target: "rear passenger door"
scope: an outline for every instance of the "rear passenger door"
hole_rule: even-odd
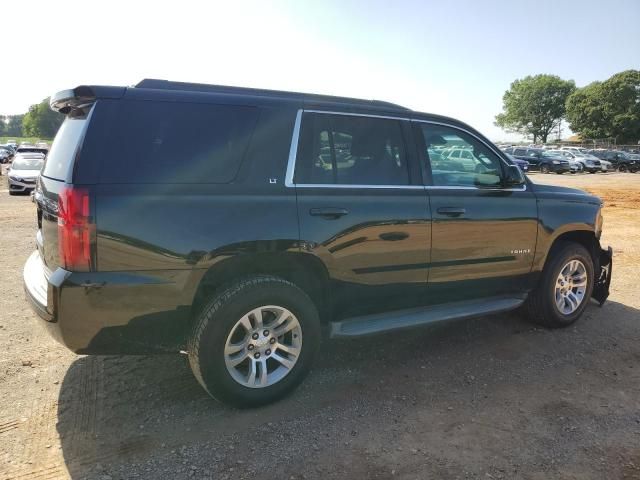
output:
[[[331,283],[330,299],[335,307],[335,318],[415,306],[425,303],[430,243],[430,211],[423,188],[409,121],[403,119],[352,114],[340,114],[317,111],[307,111],[298,113],[299,139],[294,168],[291,163],[286,184],[296,188],[302,249],[320,259],[327,268]]]
[[[429,279],[429,300],[434,303],[450,302],[481,297],[520,294],[528,288],[537,235],[537,209],[535,196],[525,187],[505,188],[503,184],[505,163],[491,147],[472,133],[452,125],[420,121],[415,123],[416,136],[421,143],[418,148],[424,153],[426,184],[433,219],[431,259]],[[469,153],[470,165],[432,164],[429,158],[440,149],[454,147]]]

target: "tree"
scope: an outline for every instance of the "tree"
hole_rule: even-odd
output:
[[[546,143],[548,136],[558,125],[565,113],[565,104],[568,97],[575,89],[575,84],[573,80],[564,80],[554,75],[541,74],[534,76],[528,76],[522,79],[518,79],[513,82],[503,96],[503,112],[495,116],[495,124],[507,131],[516,132],[526,136],[532,136],[535,144],[539,139]]]
[[[49,106],[49,99],[47,98],[38,104],[32,105],[27,113],[24,117],[22,123],[24,134],[28,136],[50,138],[54,137],[59,127],[64,119],[64,115],[51,110]]]
[[[24,115],[8,115],[8,120],[6,128],[6,136],[15,137],[19,137],[23,136],[22,127],[22,122]]]
[[[603,82],[594,82],[577,90],[568,97],[566,107],[568,120],[573,131],[581,134],[583,138],[615,138],[618,143],[634,142],[640,138],[640,70],[628,70],[614,75]]]
[[[6,134],[7,122],[6,124],[7,120],[6,116],[0,115],[0,136],[5,136]]]

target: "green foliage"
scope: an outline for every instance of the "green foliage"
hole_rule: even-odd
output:
[[[24,116],[22,123],[24,136],[45,137],[49,138],[54,137],[65,116],[50,109],[48,98],[38,104],[32,105]]]
[[[534,76],[528,76],[522,79],[518,79],[513,82],[503,96],[503,112],[495,117],[495,124],[507,131],[516,132],[526,136],[532,136],[535,143],[539,140],[546,142],[548,136],[558,125],[565,113],[565,104],[568,97],[575,89],[575,84],[573,80],[564,80],[554,75],[541,74]]]
[[[631,143],[640,139],[640,70],[628,70],[614,75],[604,82],[595,82],[575,91],[567,100],[566,108],[567,118],[573,131],[579,133],[585,138],[615,138],[618,143]]]
[[[6,117],[7,121],[4,133],[4,135],[11,137],[21,137],[23,133],[22,130],[22,122],[24,115],[11,115]]]
[[[39,137],[30,137],[8,136],[2,136],[0,139],[0,144],[6,144],[8,140],[15,140],[19,144],[23,143],[32,144],[42,141],[46,142],[50,144],[53,140],[49,138]]]

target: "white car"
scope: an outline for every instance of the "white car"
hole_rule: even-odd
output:
[[[611,171],[616,170],[611,162],[606,160],[600,159],[600,161],[603,173],[604,172]]]
[[[44,164],[44,154],[33,153],[31,154],[24,154],[16,155],[7,173],[9,190],[9,194],[13,195],[17,193],[24,193],[32,191],[35,187],[42,168]]]
[[[568,151],[573,153],[576,154],[584,154],[588,153],[588,149],[581,147],[561,147],[560,150],[564,151]]]

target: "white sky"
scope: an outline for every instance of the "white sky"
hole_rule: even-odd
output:
[[[392,101],[417,110],[454,116],[473,125],[494,140],[510,138],[493,124],[494,115],[501,111],[501,97],[511,81],[528,74],[554,73],[583,85],[625,69],[640,67],[640,0],[609,0],[606,6],[617,26],[611,29],[602,24],[601,3],[596,0],[539,1],[509,0],[428,2],[416,1],[233,2],[195,1],[166,2],[45,0],[21,0],[3,4],[3,51],[5,63],[0,92],[0,114],[24,113],[30,105],[57,91],[83,84],[133,85],[144,77],[333,94]]]

